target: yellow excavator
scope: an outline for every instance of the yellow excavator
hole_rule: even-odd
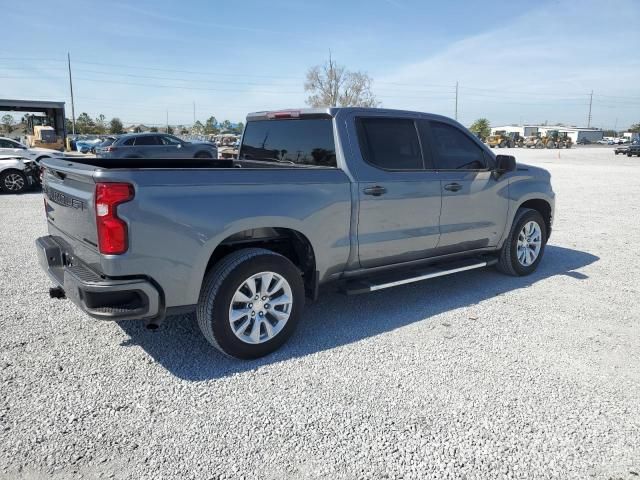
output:
[[[62,151],[64,148],[64,143],[62,137],[56,134],[54,127],[50,125],[48,116],[29,115],[25,118],[27,122],[26,129],[27,130],[25,140],[28,147],[31,148],[38,147],[58,150]]]

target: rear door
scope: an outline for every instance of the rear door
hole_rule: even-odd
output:
[[[440,239],[438,247],[438,255],[495,246],[503,234],[506,224],[508,208],[508,180],[493,173],[494,160],[472,136],[454,124],[424,120],[419,122],[423,145],[431,150],[435,166],[439,173],[442,191],[442,208],[440,218]]]
[[[441,195],[438,172],[433,171],[429,152],[424,156],[415,120],[407,115],[394,118],[386,116],[363,116],[355,119],[357,142],[356,149],[360,154],[354,156],[359,202],[358,225],[358,244],[360,265],[365,268],[409,261],[430,256],[438,244]]]

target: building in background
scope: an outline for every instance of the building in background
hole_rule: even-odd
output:
[[[556,130],[560,132],[566,132],[574,144],[585,139],[592,143],[603,139],[603,131],[599,129],[591,128],[576,127],[545,125],[512,125],[491,127],[491,132],[492,136],[496,131],[516,132],[525,137],[537,135],[545,136],[548,131]]]

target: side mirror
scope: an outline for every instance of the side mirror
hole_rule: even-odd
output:
[[[496,171],[500,173],[505,173],[517,170],[516,169],[516,160],[514,156],[508,155],[497,155],[496,158],[497,168],[496,166]]]

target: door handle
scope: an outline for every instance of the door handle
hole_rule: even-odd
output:
[[[451,184],[446,184],[444,187],[444,189],[449,191],[456,192],[462,189],[462,185],[461,185],[458,183],[449,183]]]
[[[388,190],[384,187],[376,185],[377,186],[368,187],[363,190],[363,193],[374,196],[380,196],[386,193],[387,191]]]

